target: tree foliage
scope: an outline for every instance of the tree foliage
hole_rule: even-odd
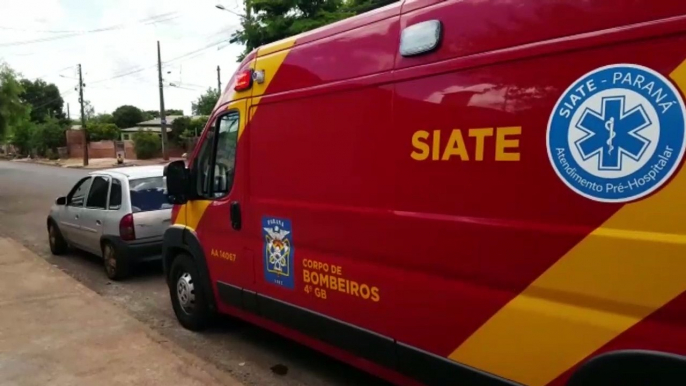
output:
[[[44,123],[35,125],[32,140],[33,150],[35,150],[38,155],[55,154],[58,147],[66,146],[66,136],[65,134],[66,128],[57,118],[48,117]]]
[[[192,119],[188,128],[189,131],[193,133],[193,135],[197,137],[201,135],[204,128],[209,118],[210,117],[206,115],[202,115],[200,116]]]
[[[250,20],[246,19],[242,20],[242,28],[232,35],[232,42],[238,42],[244,44],[246,48],[245,52],[239,57],[239,62],[248,53],[260,46],[292,36],[392,3],[398,0],[251,0],[253,16]]]
[[[84,102],[84,111],[85,121],[89,121],[95,118],[96,116],[94,107],[91,103],[90,101],[86,100]]]
[[[186,116],[177,118],[172,122],[171,127],[171,136],[176,143],[183,146],[185,138],[183,138],[183,133],[189,129],[191,122],[191,118]]]
[[[89,123],[100,124],[114,124],[114,118],[112,114],[102,113],[104,114],[98,114],[89,120]]]
[[[160,117],[160,113],[159,110],[145,110],[144,113],[146,119],[145,120],[155,119]],[[165,111],[165,115],[167,116],[174,115],[178,115],[183,116],[183,110],[179,109],[166,109]]]
[[[39,123],[44,123],[50,118],[55,118],[65,123],[66,116],[63,110],[64,101],[56,85],[47,83],[41,79],[37,79],[33,81],[23,78],[20,82],[24,91],[21,96],[23,102],[31,106],[30,118],[32,122]]]
[[[153,158],[158,155],[161,150],[161,141],[157,134],[149,131],[140,130],[133,135],[133,139],[136,155],[138,159],[148,159]]]
[[[0,140],[2,140],[16,127],[24,125],[29,118],[29,109],[26,105],[22,103],[21,96],[24,91],[19,80],[19,74],[7,65],[0,62]]]
[[[36,125],[28,119],[25,119],[14,126],[12,131],[11,144],[16,148],[17,152],[20,156],[27,156],[31,154],[32,150],[35,146],[35,139]]]
[[[213,88],[208,88],[206,92],[202,95],[196,101],[192,103],[192,110],[194,115],[210,115],[216,104],[219,99],[220,95],[218,90]]]
[[[160,116],[159,110],[146,110],[144,113],[145,116],[146,114],[146,120],[149,120],[159,118]]]
[[[114,122],[120,129],[133,127],[137,124],[145,120],[145,114],[138,108],[134,106],[130,105],[124,105],[117,108],[113,113]]]
[[[120,130],[115,124],[111,123],[89,123],[87,126],[87,130],[90,141],[117,140],[120,136]]]

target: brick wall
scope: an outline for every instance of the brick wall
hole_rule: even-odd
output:
[[[115,143],[112,141],[89,142],[89,158],[116,158]],[[83,147],[82,145],[83,139],[81,131],[77,130],[67,130],[66,134],[67,138],[67,146],[69,157],[74,158],[83,158]],[[133,141],[128,140],[124,141],[125,160],[133,160],[137,159],[135,152],[135,147]],[[168,145],[168,155],[171,157],[181,157],[185,152],[183,149],[175,144]],[[158,156],[161,157],[161,152]]]
[[[88,152],[90,158],[115,158],[115,149],[113,141],[101,141],[99,142],[93,142],[89,143]],[[78,144],[69,144],[68,148],[69,158],[83,158],[83,147],[80,143]]]

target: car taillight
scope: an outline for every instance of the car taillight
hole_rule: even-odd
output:
[[[119,230],[120,236],[124,241],[128,241],[135,240],[135,232],[133,214],[126,214],[120,221],[119,226]]]

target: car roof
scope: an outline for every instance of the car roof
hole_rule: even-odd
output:
[[[91,175],[99,175],[122,176],[131,179],[153,177],[163,177],[164,165],[150,165],[148,166],[140,166],[124,167],[107,169],[89,173]]]

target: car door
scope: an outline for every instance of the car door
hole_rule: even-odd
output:
[[[204,206],[202,217],[195,231],[204,250],[213,280],[241,286],[253,285],[254,279],[253,254],[246,248],[247,242],[245,232],[242,231],[241,211],[245,217],[247,204],[244,200],[243,187],[239,178],[243,173],[238,171],[247,168],[247,162],[237,162],[239,135],[240,128],[244,126],[246,102],[242,100],[229,104],[226,110],[216,117],[193,165],[198,174],[198,190],[206,200],[192,201],[187,210],[194,216]]]
[[[92,177],[89,176],[82,179],[75,185],[67,196],[67,203],[62,209],[59,218],[59,225],[61,233],[70,244],[78,247],[82,247],[83,243],[80,237],[80,217],[83,213],[85,201],[91,185]]]
[[[93,177],[91,185],[86,201],[85,206],[79,220],[80,227],[80,231],[83,241],[83,248],[92,253],[99,255],[101,254],[100,241],[103,231],[103,226],[106,214],[110,181],[110,177],[103,175],[97,175]]]

